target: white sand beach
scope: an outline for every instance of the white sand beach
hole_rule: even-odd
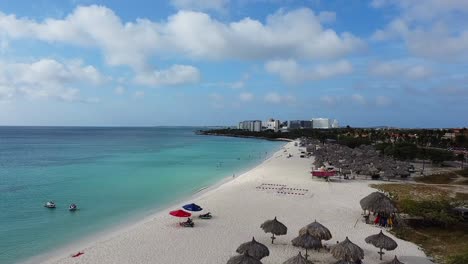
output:
[[[281,263],[303,250],[292,246],[291,240],[297,236],[300,228],[316,220],[329,228],[333,236],[332,240],[323,242],[327,245],[332,245],[346,237],[364,249],[365,255],[363,262],[367,264],[381,263],[375,247],[364,242],[365,237],[380,232],[381,228],[364,224],[359,199],[376,190],[367,186],[371,181],[355,180],[336,182],[328,182],[318,179],[312,179],[310,174],[312,159],[299,158],[299,149],[291,142],[259,166],[236,178],[187,202],[197,203],[215,216],[210,220],[202,220],[194,218],[195,228],[184,228],[177,225],[180,220],[169,215],[167,211],[158,213],[141,223],[105,239],[98,239],[87,247],[77,248],[66,255],[47,260],[43,263],[58,263],[62,264],[75,263],[115,264],[120,263],[150,263],[217,264],[226,263],[230,257],[237,255],[235,251],[240,244],[251,240],[253,235],[257,241],[269,246],[270,255],[261,261],[266,264]],[[397,241],[398,245],[396,249],[385,254],[383,261],[390,261],[396,254],[402,262],[409,264],[421,264],[432,263],[416,245],[396,238],[385,232]],[[269,234],[264,233],[260,226],[265,220],[276,217],[288,227],[288,234],[277,238],[273,246]],[[337,261],[325,249],[319,252],[309,251],[313,263],[333,263]],[[260,187],[273,188],[274,184],[301,190],[285,190],[294,194],[281,194],[275,189],[257,188]],[[73,258],[69,255],[81,251],[85,253],[79,257]],[[287,153],[291,153],[293,157],[287,159]],[[180,209],[175,205],[172,209]]]

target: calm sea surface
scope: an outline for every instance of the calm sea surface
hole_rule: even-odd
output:
[[[201,188],[214,183],[225,177],[253,167],[284,143],[250,139],[204,136],[193,134],[198,128],[118,128],[0,127],[0,263],[14,263],[57,248],[112,226],[124,223],[130,218],[147,214],[193,194]],[[47,209],[42,206],[47,200],[55,200],[57,209]],[[76,203],[81,210],[73,213],[67,210],[70,203]]]

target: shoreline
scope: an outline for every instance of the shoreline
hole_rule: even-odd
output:
[[[261,162],[243,169],[238,172],[235,177],[230,176],[227,175],[218,180],[195,191],[189,195],[180,198],[170,204],[150,209],[150,211],[137,216],[131,217],[117,224],[104,228],[96,233],[71,242],[60,248],[40,254],[18,262],[20,264],[30,264],[55,262],[68,257],[73,254],[88,248],[97,243],[111,239],[114,237],[127,232],[138,226],[146,223],[156,217],[161,215],[165,215],[170,211],[180,206],[203,196],[225,184],[230,182],[253,170],[272,158],[274,154],[280,151],[286,144],[282,144],[276,148],[270,153]],[[82,249],[77,251],[77,248]]]
[[[270,248],[270,256],[261,260],[265,264],[281,263],[296,254],[300,249],[293,247],[289,241],[296,236],[299,229],[315,219],[329,228],[333,236],[333,240],[324,242],[328,247],[348,237],[365,251],[365,264],[374,264],[381,263],[374,247],[364,243],[364,237],[380,232],[380,228],[363,223],[359,203],[360,198],[374,191],[368,186],[369,182],[361,180],[329,183],[311,178],[310,173],[311,159],[299,158],[299,147],[295,147],[292,143],[287,143],[260,164],[235,178],[227,177],[217,185],[212,186],[188,198],[213,213],[214,219],[205,221],[194,218],[196,224],[195,228],[182,228],[178,226],[179,220],[169,216],[164,209],[145,218],[122,230],[88,244],[65,254],[57,255],[41,262],[62,264],[75,263],[97,263],[102,264],[113,263],[153,263],[156,258],[158,263],[226,263],[229,257],[236,255],[235,250],[239,244],[251,240],[252,236]],[[395,251],[388,252],[384,257],[384,261],[390,261],[395,253],[404,263],[425,264],[431,263],[424,253],[414,244],[395,238],[390,234],[397,242],[399,246]],[[288,235],[278,237],[275,244],[271,245],[269,235],[264,233],[259,227],[262,222],[275,216],[288,226]],[[283,184],[294,190],[303,189],[308,190],[301,195],[293,194],[281,194],[271,190],[261,190],[264,185]],[[323,250],[311,255],[314,263],[335,263],[336,260]],[[85,254],[77,258],[68,257],[71,254],[82,250]],[[293,158],[287,158],[287,153],[293,153]],[[172,210],[177,206],[170,206],[168,210]]]
[[[197,133],[198,135],[207,136],[229,137],[242,138],[259,139],[271,141],[279,141],[290,142],[294,142],[294,140],[293,139],[283,138],[272,138],[257,136],[248,136],[231,134],[227,134],[211,133]]]

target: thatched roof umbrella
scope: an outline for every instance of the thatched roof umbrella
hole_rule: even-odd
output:
[[[227,264],[262,264],[262,262],[261,261],[256,259],[249,255],[247,251],[244,254],[232,257],[228,260]]]
[[[320,249],[322,246],[321,240],[318,240],[320,239],[314,237],[307,232],[307,233],[304,234],[299,236],[292,240],[292,242],[293,246],[297,247],[301,247],[305,249],[306,251],[305,257],[306,259],[308,258],[308,254],[307,253],[308,249]]]
[[[360,247],[353,243],[346,237],[347,238],[343,241],[332,247],[331,252],[332,255],[336,258],[340,260],[352,261],[356,261],[364,258],[364,252]]]
[[[333,264],[356,264],[356,263],[352,261],[340,260],[337,262]]]
[[[313,263],[302,256],[301,252],[298,252],[300,253],[296,256],[289,259],[282,263],[285,264],[313,264]]]
[[[259,260],[267,256],[269,256],[269,250],[266,246],[261,243],[257,242],[253,236],[252,241],[241,244],[237,249],[236,252],[242,254],[246,252],[251,256]]]
[[[272,238],[271,236],[272,241],[272,245],[274,243],[275,235],[283,235],[287,234],[287,227],[282,223],[278,221],[276,217],[272,220],[268,220],[263,223],[260,227],[264,230],[265,233],[272,233]]]
[[[385,249],[388,251],[393,250],[398,246],[396,242],[390,237],[383,234],[382,229],[379,234],[368,236],[365,240],[366,243],[371,244],[380,249],[380,252],[378,252],[380,255],[380,260],[382,260],[382,255],[384,254],[382,250]]]
[[[315,220],[314,222],[300,229],[299,234],[302,235],[308,233],[312,236],[320,240],[329,240],[333,237],[332,236],[328,228],[327,228]]]
[[[363,210],[368,210],[373,212],[391,214],[396,212],[397,210],[392,201],[385,194],[378,192],[374,192],[360,200],[360,204]]]
[[[385,262],[384,264],[404,264],[404,263],[399,261],[396,255],[395,256],[393,260],[389,262]]]

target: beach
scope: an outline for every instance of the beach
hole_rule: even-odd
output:
[[[358,180],[327,182],[320,179],[312,179],[310,172],[313,158],[300,158],[300,148],[290,142],[262,163],[253,169],[217,187],[196,195],[190,200],[155,214],[136,224],[101,238],[96,237],[92,243],[70,247],[70,252],[63,252],[42,262],[45,263],[67,264],[72,263],[187,263],[226,263],[230,257],[237,255],[235,251],[240,244],[255,239],[269,247],[270,256],[262,259],[262,263],[281,263],[303,250],[292,246],[291,240],[297,236],[300,228],[316,220],[330,229],[333,238],[329,241],[324,241],[324,245],[330,246],[347,237],[364,250],[365,256],[363,263],[378,263],[391,260],[396,254],[403,263],[421,264],[432,263],[418,246],[396,238],[384,230],[385,234],[390,236],[399,244],[396,249],[386,253],[380,262],[377,248],[365,243],[364,239],[368,236],[380,232],[381,228],[371,225],[365,224],[359,203],[360,199],[376,190],[368,187],[370,181]],[[194,216],[195,228],[182,228],[177,223],[182,220],[168,215],[169,210],[174,210],[189,202],[193,202],[203,207],[205,212],[210,212],[214,215],[212,220],[201,220]],[[289,228],[287,235],[280,236],[271,244],[270,234],[264,233],[260,226],[264,221],[275,217]],[[337,261],[332,255],[325,250],[308,252],[313,263],[333,263]],[[81,256],[72,259],[71,255],[83,251]]]

